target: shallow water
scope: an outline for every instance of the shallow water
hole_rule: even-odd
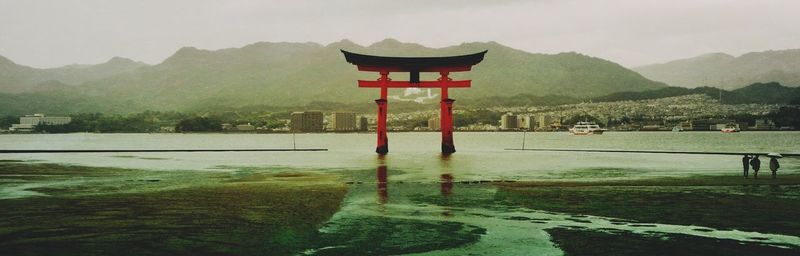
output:
[[[458,179],[483,179],[578,178],[564,172],[589,170],[615,176],[652,176],[715,173],[723,173],[742,168],[739,156],[699,155],[640,154],[507,151],[503,149],[521,147],[523,134],[518,132],[488,133],[455,133],[457,152],[444,164],[440,158],[440,135],[436,133],[389,133],[390,154],[382,161],[396,169],[414,172],[400,178],[415,180],[435,180],[423,173],[436,173],[445,167],[457,172]],[[375,134],[296,134],[296,148],[328,148],[329,152],[257,152],[70,154],[9,154],[0,156],[5,159],[33,160],[80,165],[168,170],[172,169],[211,170],[252,166],[330,169],[356,169],[375,168],[377,161],[374,152]],[[526,148],[555,148],[651,150],[716,151],[745,152],[776,152],[789,153],[800,152],[800,132],[744,132],[736,134],[724,134],[717,132],[610,132],[597,136],[573,136],[564,132],[551,133],[526,133]],[[289,134],[35,134],[31,135],[0,135],[0,149],[164,149],[293,148],[293,136]],[[781,163],[786,171],[796,171],[798,162],[793,159],[784,159]]]
[[[325,255],[369,252],[373,254],[416,253],[439,255],[460,255],[468,253],[482,255],[560,255],[565,253],[552,242],[547,229],[562,227],[579,229],[628,231],[643,235],[676,234],[760,244],[784,248],[800,248],[800,238],[792,235],[723,229],[698,225],[643,223],[604,216],[580,215],[531,209],[498,200],[496,187],[484,182],[538,180],[589,181],[701,175],[738,175],[741,171],[741,157],[710,155],[591,153],[508,151],[504,148],[521,148],[523,133],[455,133],[457,153],[447,158],[439,155],[439,133],[390,133],[390,154],[384,157],[374,155],[374,134],[296,134],[294,139],[298,148],[328,148],[328,152],[230,152],[196,153],[12,154],[0,155],[0,159],[89,166],[156,170],[160,172],[138,176],[73,177],[35,181],[18,181],[13,177],[0,177],[0,198],[24,198],[47,195],[30,188],[86,187],[91,188],[133,179],[143,180],[156,179],[178,183],[186,180],[187,172],[178,170],[240,174],[294,172],[328,173],[337,175],[348,185],[349,191],[338,211],[318,230],[322,238],[310,244],[303,253]],[[800,132],[744,132],[736,134],[724,134],[716,132],[611,132],[598,136],[572,136],[567,133],[526,133],[527,148],[553,148],[708,151],[749,151],[795,153],[800,152]],[[49,135],[0,135],[0,149],[116,149],[293,148],[293,136],[289,134],[57,134]],[[720,187],[713,193],[758,195],[762,189],[745,189],[738,187]],[[800,160],[784,157],[780,174],[800,173]],[[787,200],[799,200],[794,189],[785,189],[776,195]],[[169,182],[136,188],[143,191],[155,190]]]

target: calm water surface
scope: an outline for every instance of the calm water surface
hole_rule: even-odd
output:
[[[505,151],[506,148],[521,148],[523,133],[456,133],[455,139],[458,152],[448,159],[448,168],[457,173],[458,179],[497,179],[558,178],[557,172],[586,169],[616,169],[637,170],[638,175],[673,175],[723,173],[738,170],[741,166],[737,156],[648,154],[542,152]],[[172,169],[211,170],[249,166],[324,169],[355,169],[374,168],[378,160],[374,153],[375,134],[297,134],[295,138],[297,148],[328,148],[329,152],[223,152],[201,153],[134,153],[74,154],[12,154],[1,156],[6,159],[35,160],[67,164],[168,170]],[[736,134],[724,134],[717,132],[611,132],[598,136],[573,136],[567,133],[526,133],[526,148],[552,148],[701,151],[760,152],[778,152],[789,153],[800,152],[800,132],[744,132]],[[33,135],[0,135],[0,149],[187,149],[293,148],[293,136],[289,134],[37,134]],[[390,133],[390,154],[381,161],[395,169],[401,169],[412,173],[400,178],[424,180],[434,178],[425,173],[439,173],[442,167],[438,133]],[[782,163],[786,171],[795,171],[798,162],[793,159],[784,159]]]

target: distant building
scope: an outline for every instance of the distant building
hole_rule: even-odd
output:
[[[725,125],[734,123],[736,120],[726,119],[699,119],[697,120],[693,120],[691,126],[693,131],[707,131],[720,130],[725,127]]]
[[[249,123],[248,124],[244,124],[238,125],[236,126],[236,130],[241,131],[253,131],[255,130],[255,126],[254,126]]]
[[[35,125],[27,124],[12,124],[12,125],[9,129],[9,131],[13,131],[26,132],[33,131],[35,127]]]
[[[20,124],[14,124],[8,129],[11,131],[33,131],[37,125],[65,125],[71,123],[71,117],[47,117],[43,114],[36,114],[32,115],[27,115],[23,117],[20,117]]]
[[[441,122],[439,117],[432,117],[428,119],[428,130],[435,131],[437,131],[441,129],[440,124],[441,126]]]
[[[517,116],[517,121],[518,127],[519,129],[530,130],[534,129],[536,127],[535,124],[536,124],[534,116],[528,115],[521,115]]]
[[[681,122],[679,125],[682,130],[689,131],[694,130],[693,127],[692,122],[690,121],[684,121],[686,122]]]
[[[544,115],[539,115],[537,119],[538,119],[537,122],[538,126],[537,129],[541,130],[545,130],[550,128],[550,123],[552,122],[552,118],[550,116]]]
[[[359,131],[368,131],[369,127],[369,122],[368,118],[364,116],[360,116],[359,119],[358,123],[359,125],[358,127]]]
[[[653,131],[666,130],[666,128],[659,124],[644,124],[640,129],[640,131]]]
[[[161,126],[159,130],[159,132],[166,133],[171,133],[175,132],[175,126]]]
[[[458,127],[457,130],[466,131],[496,131],[498,130],[498,126],[493,125],[489,124],[483,124],[480,123],[476,124],[470,124],[465,127]]]
[[[500,129],[503,130],[508,130],[517,129],[518,127],[517,118],[518,117],[510,113],[504,114],[506,115],[501,116],[500,125]]]
[[[291,115],[291,131],[296,132],[323,132],[323,116],[322,112],[318,111],[306,111],[304,112],[293,112]]]
[[[329,129],[335,131],[339,132],[352,131],[356,131],[356,117],[355,113],[351,112],[332,112],[329,124]]]
[[[770,119],[755,119],[755,122],[753,128],[755,130],[771,130],[775,128],[775,123]]]
[[[533,118],[531,119],[536,120],[535,124],[536,130],[548,131],[560,129],[562,125],[561,122],[560,118],[557,118],[553,116],[547,115],[538,115],[535,119]]]

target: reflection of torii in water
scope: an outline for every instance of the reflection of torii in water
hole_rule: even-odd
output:
[[[388,187],[388,170],[384,155],[378,155],[378,164],[376,172],[378,203],[380,204],[384,204],[388,203],[389,194]],[[439,182],[441,195],[446,198],[452,194],[453,188],[453,178],[452,171],[450,168],[448,155],[442,155],[441,161],[442,171]],[[449,216],[449,211],[445,211],[443,215]]]

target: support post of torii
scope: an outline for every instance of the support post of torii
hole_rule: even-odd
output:
[[[377,124],[377,133],[378,137],[377,142],[376,153],[383,155],[388,154],[388,137],[386,123],[388,107],[388,102],[384,93],[387,89],[383,88],[380,99],[375,100],[378,106],[378,110],[377,117],[378,117]]]
[[[442,139],[441,146],[442,153],[447,154],[451,154],[456,152],[453,139],[452,105],[455,100],[449,98],[448,91],[448,87],[443,86],[441,89],[440,114],[440,127]],[[440,76],[439,81],[449,81],[448,72],[440,72]]]
[[[352,53],[342,50],[347,62],[357,65],[359,71],[370,71],[379,73],[380,77],[374,81],[358,80],[359,87],[380,88],[380,98],[375,100],[378,106],[377,125],[377,142],[376,153],[383,155],[388,154],[388,139],[386,122],[388,106],[388,88],[441,88],[440,115],[440,125],[442,136],[442,143],[441,148],[443,154],[450,154],[456,152],[453,139],[452,105],[455,100],[449,98],[448,88],[464,88],[472,86],[470,80],[453,81],[449,76],[450,72],[470,71],[472,66],[482,61],[486,51],[469,55],[442,57],[389,57],[365,55]],[[389,77],[389,72],[410,72],[410,81],[392,81]],[[437,72],[441,75],[437,81],[420,81],[420,72]]]

